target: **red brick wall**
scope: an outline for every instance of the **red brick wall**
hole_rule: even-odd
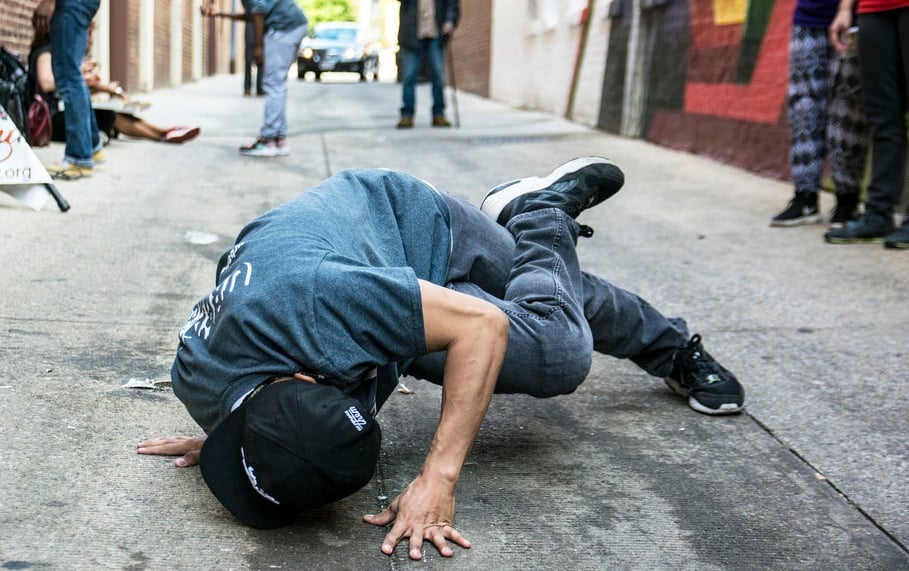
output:
[[[184,82],[188,82],[192,80],[192,33],[193,29],[192,25],[194,14],[193,7],[191,2],[184,2],[183,26],[182,33],[182,64],[181,77]],[[202,29],[204,34],[205,26]]]
[[[125,29],[111,30],[111,45],[112,55],[111,68],[112,78],[117,80],[128,90],[137,88],[138,82],[140,0],[111,0],[111,26],[119,25]],[[41,0],[0,0],[0,44],[10,50],[27,56],[32,38],[31,14]],[[168,87],[170,80],[170,14],[172,0],[155,0],[154,42],[154,88]],[[215,53],[209,43],[209,20],[204,19],[202,29],[202,75],[227,72],[229,63],[229,24],[227,20],[220,20],[213,26],[216,31]],[[181,75],[184,81],[192,80],[192,21],[194,14],[191,1],[185,0],[184,5],[182,60]],[[222,10],[229,11],[231,7],[231,0],[219,0]],[[117,10],[126,12],[120,23],[115,21]]]
[[[135,90],[139,84],[139,70],[138,66],[139,58],[139,24],[140,0],[117,0],[121,3],[125,4],[127,9],[126,38],[126,43],[125,48],[127,61],[126,68],[126,79],[119,79],[123,84],[125,80],[125,87],[128,91]],[[116,48],[112,44],[112,50]]]
[[[170,36],[171,0],[155,0],[154,21],[154,88],[168,87],[170,81]]]
[[[469,92],[485,97],[489,96],[489,81],[491,45],[491,2],[487,0],[461,0],[461,18],[450,47],[457,88]],[[452,84],[451,78],[449,69],[449,84]]]
[[[9,50],[20,54],[25,58],[28,54],[31,41],[33,36],[31,20],[31,15],[40,0],[0,0],[1,5],[0,10],[0,44]]]
[[[788,179],[789,128],[786,109],[789,39],[794,0],[779,0],[763,5],[749,5],[749,19],[758,6],[765,11],[754,18],[752,30],[761,30],[750,37],[744,25],[721,25],[715,21],[712,0],[675,1],[664,10],[649,14],[660,32],[655,42],[647,109],[648,119],[644,134],[646,138],[659,144],[704,155],[766,175],[782,179]]]

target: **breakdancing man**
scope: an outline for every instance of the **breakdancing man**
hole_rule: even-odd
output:
[[[431,542],[443,556],[452,556],[449,540],[466,549],[471,543],[453,527],[456,483],[494,392],[548,397],[573,392],[589,373],[593,350],[632,361],[686,397],[691,408],[707,414],[731,414],[743,410],[744,392],[737,379],[704,351],[699,334],[690,337],[684,320],[665,317],[636,295],[580,270],[575,248],[581,228],[574,218],[618,192],[625,180],[620,168],[604,158],[585,156],[565,163],[546,176],[515,180],[490,190],[479,210],[408,175],[388,170],[346,170],[248,224],[219,262],[215,289],[195,306],[181,333],[172,372],[173,390],[208,436],[155,439],[138,444],[138,453],[178,455],[176,466],[200,465],[204,480],[221,503],[247,525],[265,529],[291,524],[303,511],[349,496],[371,480],[380,450],[380,428],[374,416],[405,373],[443,385],[441,415],[421,472],[382,513],[363,517],[371,525],[392,525],[380,549],[389,555],[403,538],[409,538],[409,557],[420,560],[423,540]]]

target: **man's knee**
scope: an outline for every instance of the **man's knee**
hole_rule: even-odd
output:
[[[573,393],[586,378],[592,365],[592,349],[588,342],[569,347],[563,344],[540,349],[538,354],[533,358],[520,358],[520,363],[506,361],[496,388],[496,393],[510,393],[525,394],[540,398],[547,398]]]

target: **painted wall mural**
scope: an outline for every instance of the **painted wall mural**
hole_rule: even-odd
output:
[[[789,38],[795,0],[650,0],[642,14],[640,36],[644,46],[631,65],[637,65],[643,81],[643,116],[641,135],[658,144],[704,155],[781,179],[788,178],[788,154],[789,138],[786,108]],[[630,18],[620,16],[613,20],[600,117],[600,128],[619,132],[627,62]]]

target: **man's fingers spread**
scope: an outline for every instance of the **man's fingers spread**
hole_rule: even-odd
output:
[[[396,545],[405,537],[405,531],[399,521],[397,522],[386,535],[381,548],[382,552],[388,555],[392,554]]]
[[[446,534],[442,531],[449,528],[442,528],[434,527],[431,532],[427,534],[427,538],[433,543],[443,557],[452,557],[453,552],[446,540]]]
[[[394,520],[397,514],[389,508],[378,514],[374,515],[370,514],[363,517],[365,522],[378,526],[385,526]]]
[[[415,529],[409,540],[409,555],[412,560],[422,560],[422,550],[423,538],[422,533],[420,533]]]
[[[449,526],[446,528],[446,537],[454,542],[460,546],[464,548],[470,548],[472,543],[468,540],[459,532],[454,528]]]

